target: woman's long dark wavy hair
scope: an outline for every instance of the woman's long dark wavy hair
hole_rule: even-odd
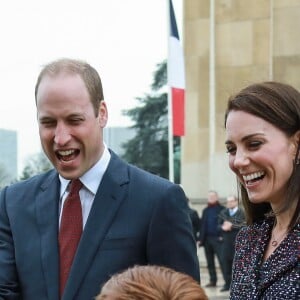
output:
[[[276,82],[265,82],[253,84],[243,89],[235,95],[230,97],[228,103],[225,115],[225,129],[229,112],[233,110],[238,111],[243,111],[251,114],[263,119],[276,127],[290,137],[300,130],[300,94],[298,90],[287,84]],[[271,207],[269,203],[254,204],[249,201],[248,195],[246,190],[242,184],[238,183],[239,187],[239,192],[245,211],[248,225],[263,220],[270,212],[274,214],[280,213],[286,210],[290,207],[296,204],[296,208],[289,225],[289,229],[293,228],[299,222],[300,216],[300,167],[299,161],[300,157],[299,150],[300,141],[298,141],[298,149],[295,158],[293,171],[288,183],[285,206],[278,212],[272,212]]]

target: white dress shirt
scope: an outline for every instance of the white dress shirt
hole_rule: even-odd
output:
[[[82,209],[83,221],[83,228],[84,228],[92,206],[95,196],[104,174],[108,166],[111,155],[106,145],[104,145],[104,150],[103,154],[98,162],[89,170],[79,178],[83,185],[83,186],[79,192]],[[66,199],[66,198],[69,193],[68,188],[70,181],[66,179],[59,175],[61,185],[60,190],[60,197],[59,222],[60,227],[62,212],[62,208]]]
[[[229,209],[229,213],[231,217],[232,216],[237,212],[238,208],[239,207],[235,207],[231,209]]]

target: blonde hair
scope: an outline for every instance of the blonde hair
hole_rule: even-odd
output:
[[[125,300],[179,300],[208,300],[206,294],[197,281],[188,275],[175,271],[166,267],[158,266],[135,266],[111,277],[103,286],[100,293],[96,298],[96,300],[112,299]]]

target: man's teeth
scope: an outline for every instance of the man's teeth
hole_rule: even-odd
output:
[[[69,155],[75,152],[74,150],[64,150],[66,151],[61,151],[57,152],[60,154],[58,155],[65,156]]]
[[[264,172],[260,171],[261,172],[256,172],[248,175],[244,175],[243,177],[244,181],[248,181],[256,179],[263,176],[264,174]]]

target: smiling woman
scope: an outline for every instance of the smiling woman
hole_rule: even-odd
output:
[[[250,85],[229,99],[225,116],[226,140],[226,145],[229,156],[229,166],[236,175],[238,179],[242,201],[246,212],[248,226],[242,229],[236,239],[236,254],[233,266],[233,278],[230,299],[295,299],[300,292],[298,283],[300,279],[299,268],[300,224],[299,225],[300,179],[300,156],[299,152],[300,136],[300,93],[294,88],[286,84],[275,82],[264,82]]]

